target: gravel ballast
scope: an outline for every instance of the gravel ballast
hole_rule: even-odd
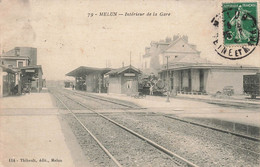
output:
[[[208,129],[199,127],[171,119],[155,114],[151,115],[147,109],[144,115],[136,112],[131,113],[131,110],[128,109],[126,114],[124,108],[118,106],[118,105],[107,102],[95,100],[91,100],[91,98],[85,98],[77,97],[73,94],[72,98],[77,100],[92,108],[104,110],[109,109],[117,109],[117,113],[107,113],[108,117],[156,142],[164,147],[177,154],[200,166],[259,166],[260,159],[259,154],[253,153],[241,148],[246,148],[258,153],[260,152],[259,143],[242,138]],[[132,135],[117,127],[111,123],[91,114],[77,114],[84,124],[92,130],[97,136],[113,153],[122,162],[123,166],[168,166],[173,164],[168,157],[162,157],[161,152],[155,152],[153,147],[147,150],[143,150],[149,147],[148,143],[143,144],[139,139],[135,141]],[[63,96],[63,99],[68,106],[72,106],[72,109],[79,108],[77,103],[73,102]],[[82,131],[78,131],[79,125],[72,123],[71,128],[79,132],[74,135],[79,135],[78,141],[83,140],[81,135]],[[72,118],[67,115],[68,122],[73,122]],[[227,143],[242,147],[240,148],[224,144]],[[87,152],[92,150],[81,147]],[[137,143],[137,147],[134,146],[130,143]],[[102,163],[97,160],[97,164]]]
[[[171,120],[161,116],[155,117],[143,116],[132,114],[118,114],[115,116],[110,116],[110,118],[119,122],[133,130],[144,135],[144,136],[153,140],[157,142],[167,148],[188,159],[196,164],[200,166],[259,166],[259,155],[242,150],[238,148],[234,148],[214,140],[210,140],[210,138],[215,138],[217,137],[228,143],[232,143],[237,146],[240,142],[241,147],[249,148],[255,151],[260,152],[259,143],[249,141],[236,137],[230,136],[213,131],[211,132],[206,130],[202,128],[195,127],[187,124],[176,121]],[[209,138],[202,137],[207,135]],[[199,135],[193,134],[198,133]]]

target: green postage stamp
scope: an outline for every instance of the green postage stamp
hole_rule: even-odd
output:
[[[222,5],[223,33],[223,39],[224,45],[257,45],[258,43],[258,35],[259,37],[257,14],[257,3],[255,2],[244,2],[242,3],[223,3]]]

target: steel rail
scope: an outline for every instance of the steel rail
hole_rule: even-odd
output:
[[[75,100],[71,98],[66,95],[63,96],[65,96],[69,99],[70,99],[75,102],[86,108],[91,111],[105,119],[118,126],[139,138],[145,141],[162,152],[174,159],[176,163],[176,160],[180,165],[180,163],[185,166],[192,167],[198,167],[198,166],[182,157],[167,149],[151,140],[130,129],[120,124],[109,118],[104,115],[97,112],[93,109],[80,102]]]
[[[162,115],[162,116],[172,119],[173,119],[183,122],[194,125],[210,129],[224,133],[231,134],[235,136],[236,136],[248,139],[254,141],[260,142],[260,139],[258,138],[253,137],[251,136],[245,135],[238,133],[233,132],[226,130],[221,129],[219,128],[213,127],[199,123],[198,123],[191,121],[186,120],[179,118],[163,114]]]
[[[85,96],[96,99],[108,102],[119,105],[133,109],[137,109],[135,108],[139,109],[143,109],[144,108],[138,107],[134,107],[130,105],[126,104],[119,103],[108,99],[98,97],[84,94],[82,94],[78,92],[74,92],[72,93],[77,94],[83,97]]]
[[[243,138],[248,139],[250,140],[259,142],[260,140],[259,138],[255,138],[251,136],[241,134],[218,128],[213,127],[199,123],[198,123],[191,121],[186,120],[179,118],[175,118],[177,117],[170,116],[163,114],[158,114],[157,112],[157,115],[160,115],[167,118],[173,119],[190,124],[198,126],[209,129],[217,131],[224,133],[229,134]],[[220,141],[222,140],[213,139],[214,141],[234,147],[236,147],[242,150],[244,150],[250,152],[254,154],[260,155],[260,153],[250,150],[246,148],[245,148],[235,145],[228,143]],[[107,99],[105,100],[106,99],[91,96],[84,94],[83,96],[82,94],[77,92],[76,94],[82,97],[84,97],[84,95],[91,98],[99,99],[104,101],[111,102],[111,103],[113,102]],[[116,102],[113,101],[114,104],[122,105],[125,106],[129,106],[127,105]],[[196,134],[199,136],[204,137],[205,137],[209,139],[212,139],[208,137]],[[131,107],[130,105],[129,107]]]
[[[218,139],[212,138],[214,137],[210,137],[203,135],[201,135],[197,133],[191,132],[188,133],[193,134],[197,136],[198,136],[212,140],[213,140],[220,143],[231,146],[232,147],[236,147],[242,150],[244,150],[250,152],[254,154],[260,155],[260,153],[258,152],[253,151],[249,149],[241,147],[241,146],[236,145],[224,142]],[[163,114],[162,116],[164,116]]]
[[[64,102],[53,93],[52,93],[63,105],[73,116],[81,125],[91,136],[97,143],[101,148],[112,160],[118,167],[122,167],[122,166],[116,159],[103,145],[92,133],[77,117],[67,106],[68,105],[64,104]]]
[[[248,135],[240,134],[242,133],[237,133],[222,129],[210,126],[204,124],[198,123],[192,121],[188,121],[183,119],[170,116],[162,114],[157,114],[160,115],[161,115],[168,118],[173,119],[184,122],[190,124],[191,124],[202,127],[210,129],[224,133],[230,134],[236,136],[244,138],[250,140],[260,142],[260,138],[253,137]],[[84,95],[86,96],[98,99],[109,102],[120,105],[129,107],[130,109],[131,107],[131,106],[126,104],[122,104],[117,102],[111,101],[107,99],[105,100],[106,99],[90,96],[85,94],[83,95],[79,93],[78,92],[76,93],[80,95],[80,96],[84,96]],[[142,109],[141,107],[140,109]]]
[[[243,147],[236,145],[221,141],[220,139],[216,139],[212,137],[204,136],[206,135],[201,135],[197,133],[191,132],[188,133],[193,134],[197,136],[203,137],[208,139],[213,140],[219,143],[221,143],[227,145],[232,147],[230,148],[234,147],[238,148],[242,150],[244,150],[248,152],[250,152],[254,154],[260,155],[260,152],[257,152]],[[161,116],[165,117],[165,115],[156,113],[157,117],[158,115]]]

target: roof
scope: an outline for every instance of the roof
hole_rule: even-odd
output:
[[[0,65],[0,68],[2,68],[4,72],[12,73],[16,73],[16,71],[3,65]]]
[[[70,72],[66,74],[66,76],[70,76],[77,77],[86,75],[96,72],[102,73],[106,73],[112,69],[110,68],[99,68],[91,67],[81,66],[77,68]]]
[[[136,71],[137,73],[141,73],[142,72],[138,69],[130,65],[130,66],[123,67],[116,69],[109,71],[111,72],[106,73],[106,75],[116,75],[121,73],[125,71],[130,69]]]
[[[25,56],[7,56],[1,55],[0,58],[3,59],[31,59],[29,57]]]
[[[204,64],[200,63],[202,64],[177,64],[168,67],[169,70],[177,70],[194,69],[216,69],[233,70],[259,70],[260,72],[260,67],[251,66],[245,65],[231,65],[215,64],[210,64],[206,63]],[[166,69],[162,69],[159,73],[168,70]]]
[[[179,53],[194,54],[198,54],[201,53],[197,50],[196,49],[194,44],[191,44],[186,41],[183,37],[179,37],[173,41],[167,42],[150,42],[152,43],[162,45],[160,46],[165,45],[165,47],[160,47],[160,52],[159,50],[158,54],[163,53],[169,53],[167,54],[175,53]],[[150,52],[143,55],[144,58],[152,56]],[[184,47],[177,46],[182,44],[186,44],[184,45],[188,47]]]
[[[220,63],[215,63],[208,60],[204,58],[199,57],[201,56],[189,55],[180,55],[170,61],[169,63],[172,64],[218,64]]]
[[[183,37],[180,37],[174,41],[168,45],[169,46],[162,51],[163,52],[184,52],[184,48],[176,46],[176,44],[182,41],[182,42],[188,46],[188,48],[185,48],[186,52],[189,53],[201,53],[193,47],[196,45],[190,44],[185,40],[184,41]]]
[[[212,62],[204,58],[201,58],[198,54],[198,56],[187,54],[189,55],[179,55],[179,56],[175,58],[170,60],[168,68],[170,70],[176,70],[195,69],[216,69],[235,70],[260,70],[260,67],[251,66],[247,65],[224,65],[220,63],[218,63]],[[161,69],[159,73],[165,71],[166,71],[166,65],[164,64]]]
[[[36,49],[38,48],[28,47],[16,47],[8,51],[1,54],[0,55],[0,56],[7,57],[11,56],[12,57],[19,57],[21,56],[17,56],[15,53],[16,48],[17,49],[21,50],[28,49]]]

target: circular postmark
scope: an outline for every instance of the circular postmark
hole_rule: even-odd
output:
[[[234,60],[243,58],[251,54],[255,49],[258,44],[259,38],[259,31],[257,21],[257,2],[249,2],[245,3],[222,3],[222,13],[217,14],[211,21],[216,31],[213,37],[213,42],[215,50],[217,54],[224,58]]]

